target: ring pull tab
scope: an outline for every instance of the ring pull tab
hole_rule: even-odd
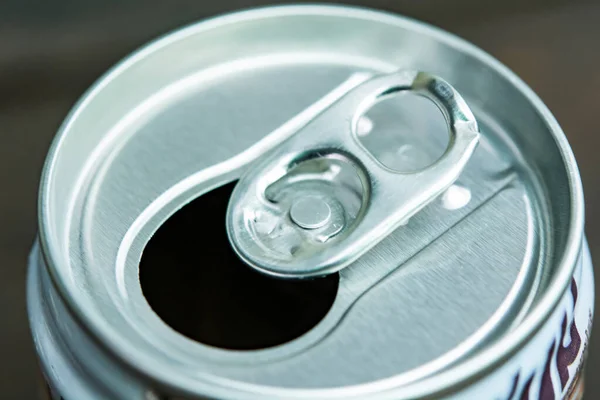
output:
[[[338,271],[353,262],[448,188],[459,176],[477,145],[479,138],[477,123],[471,111],[456,90],[440,78],[421,72],[403,71],[373,78],[355,88],[311,121],[269,155],[252,166],[239,181],[230,199],[226,224],[230,242],[241,259],[260,272],[284,278],[301,278],[324,275]],[[356,134],[359,118],[378,100],[403,91],[411,91],[431,99],[444,114],[450,134],[448,147],[440,159],[429,167],[413,173],[397,172],[385,167],[360,143]]]

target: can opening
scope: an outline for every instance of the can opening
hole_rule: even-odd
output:
[[[374,157],[385,166],[393,170],[401,172],[414,172],[425,168],[436,162],[446,151],[449,141],[448,126],[444,116],[433,101],[421,95],[408,92],[403,92],[391,96],[385,97],[370,107],[359,119],[356,129],[356,134],[359,140]]]
[[[139,275],[142,291],[150,306],[165,323],[183,335],[207,345],[231,350],[255,350],[276,346],[297,338],[311,329],[324,318],[332,305],[337,293],[339,279],[338,274],[312,280],[279,280],[261,274],[250,268],[237,257],[230,245],[225,228],[225,217],[228,200],[236,183],[232,182],[213,190],[194,200],[172,215],[157,231],[145,246],[140,263]]]

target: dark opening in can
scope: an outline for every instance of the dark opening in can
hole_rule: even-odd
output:
[[[227,349],[252,350],[276,346],[296,338],[313,328],[327,313],[334,301],[338,285],[338,274],[332,274],[323,279],[305,280],[278,280],[252,270],[239,259],[231,248],[225,229],[224,215],[235,182],[215,189],[194,200],[172,215],[156,232],[145,247],[140,264],[140,282],[143,293],[153,310],[171,327],[181,333],[204,344]]]

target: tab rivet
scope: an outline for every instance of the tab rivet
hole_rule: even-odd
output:
[[[331,209],[327,202],[322,198],[314,196],[307,196],[301,198],[294,202],[290,209],[290,217],[295,224],[305,229],[315,229],[323,226],[331,219]]]

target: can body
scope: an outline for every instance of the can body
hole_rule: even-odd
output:
[[[558,399],[578,400],[583,397],[583,372],[592,323],[594,300],[593,270],[588,247],[584,243],[580,261],[568,292],[564,294],[558,306],[548,321],[526,346],[495,372],[465,388],[444,398]],[[55,336],[57,331],[54,325],[57,319],[63,322],[76,324],[68,315],[68,311],[62,306],[57,307],[54,315],[42,304],[55,304],[61,301],[52,288],[39,253],[37,244],[32,251],[29,263],[28,292],[29,314],[43,372],[47,386],[43,389],[48,391],[50,399],[89,398],[100,399],[110,395],[103,390],[104,385],[112,383],[116,392],[122,394],[124,398],[144,398],[145,393],[152,393],[152,384],[126,375],[119,370],[117,361],[103,362],[102,350],[96,346],[77,340],[79,357],[83,356],[88,362],[85,375],[71,360],[69,353],[70,344]],[[68,329],[83,335],[82,329],[75,325]]]
[[[583,371],[593,316],[594,295],[593,268],[583,233],[583,198],[576,165],[561,129],[538,98],[503,66],[474,47],[433,28],[395,16],[342,7],[275,7],[217,18],[169,35],[125,60],[87,94],[63,126],[45,167],[40,200],[40,237],[30,254],[27,290],[30,324],[50,399],[340,398],[555,399],[578,400],[583,394]],[[342,271],[297,287],[247,274],[241,261],[231,255],[223,225],[229,187],[252,165],[368,78],[407,66],[432,70],[457,87],[478,118],[484,140],[459,179],[441,196]],[[357,139],[383,164],[400,160],[416,171],[425,158],[434,163],[446,147],[436,136],[405,140],[397,150],[391,136],[370,134],[373,127],[395,127],[387,109],[372,111],[358,128]],[[217,299],[237,298],[238,304],[215,303],[209,318],[247,306],[270,309],[245,325],[192,326],[164,314],[164,308],[191,308],[212,286],[200,286],[208,276],[218,282]],[[170,281],[159,261],[150,280],[149,258],[180,262],[183,252],[196,246],[206,251],[183,273]],[[300,317],[286,319],[295,331],[284,339],[250,325],[274,319],[282,310]],[[420,104],[411,114],[419,118],[407,130],[427,132],[435,128]],[[194,279],[199,286],[182,298],[177,286]],[[180,241],[172,230],[174,218],[187,227]],[[220,272],[219,263],[239,263],[242,269]],[[414,43],[429,47],[434,57],[415,50]],[[153,250],[152,243],[159,241],[173,253]],[[238,337],[264,335],[255,345]],[[307,302],[306,297],[323,297],[326,304]],[[320,308],[320,316],[305,314],[307,308]],[[189,206],[209,196],[194,211]],[[199,219],[203,228],[185,224]],[[153,278],[159,287],[144,287]],[[197,268],[216,275],[198,275]],[[295,320],[310,321],[299,328]],[[316,34],[325,29],[327,40]],[[179,59],[166,66],[164,59]]]

